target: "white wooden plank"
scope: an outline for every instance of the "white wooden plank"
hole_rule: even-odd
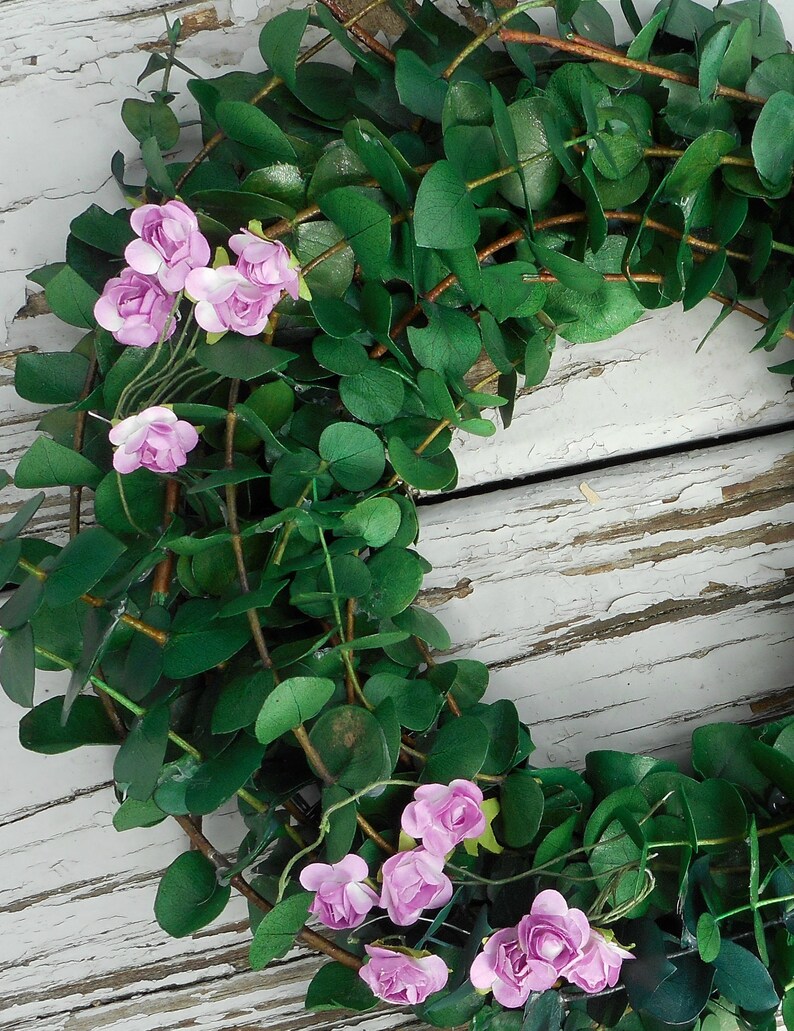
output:
[[[489,664],[493,672],[491,697],[512,697],[536,734],[539,764],[578,762],[591,747],[680,753],[693,728],[704,721],[750,719],[754,702],[791,688],[794,665],[794,624],[791,620],[794,493],[791,432],[601,471],[586,480],[571,477],[423,508],[420,549],[435,566],[426,583],[442,590],[470,579],[465,597],[453,597],[437,609],[455,641],[454,655],[473,655]]]
[[[458,654],[473,654],[491,663],[494,693],[516,699],[539,744],[538,761],[577,762],[592,747],[621,747],[675,754],[697,722],[773,714],[775,697],[790,687],[794,643],[791,630],[792,487],[789,433],[659,461],[634,463],[580,480],[570,478],[424,508],[422,550],[436,564],[428,600],[438,602],[462,576],[471,579],[472,594],[433,607],[450,627]],[[0,994],[0,1026],[26,1027],[43,1018],[51,1028],[137,1030],[179,1027],[262,1027],[263,1011],[278,1029],[399,1027],[400,1017],[316,1019],[299,1012],[306,979],[316,964],[298,954],[262,976],[246,973],[243,909],[237,901],[217,924],[190,941],[172,942],[152,925],[151,908],[158,874],[185,845],[178,831],[168,826],[118,836],[109,826],[114,805],[110,791],[96,787],[110,776],[111,750],[95,749],[62,757],[25,756],[13,792],[21,807],[0,828],[0,961],[8,973]],[[209,821],[209,835],[230,851],[236,844],[240,826],[228,812]],[[20,758],[7,712],[0,759],[7,784]],[[47,807],[47,791],[61,798],[66,777],[77,796]]]

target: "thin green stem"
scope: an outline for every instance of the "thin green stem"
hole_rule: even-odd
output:
[[[527,2],[519,4],[511,10],[504,13],[464,47],[462,51],[455,57],[442,74],[443,79],[449,79],[460,65],[478,49],[501,30],[512,18],[528,10],[532,9],[555,6],[555,0],[529,0]]]
[[[133,391],[155,365],[159,358],[170,328],[176,316],[180,304],[185,294],[181,290],[177,295],[159,338],[148,360],[143,367],[122,390],[113,415],[114,420],[122,416],[127,399],[131,396]],[[180,343],[184,332],[180,336]]]
[[[787,895],[765,900],[761,900],[753,904],[749,904],[745,906],[738,907],[715,917],[715,921],[721,921],[745,912],[754,911],[769,905],[782,904],[789,902],[794,901],[794,894]]]

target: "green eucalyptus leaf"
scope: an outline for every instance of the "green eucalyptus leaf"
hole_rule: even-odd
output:
[[[436,162],[421,181],[414,208],[414,229],[417,246],[429,248],[458,249],[476,244],[480,232],[478,216],[468,189],[463,179],[451,162],[442,160]]]
[[[309,14],[308,10],[287,10],[269,19],[262,29],[259,39],[259,49],[264,60],[273,73],[283,79],[291,90],[296,90],[296,63],[304,33],[308,24]]]
[[[249,949],[249,962],[253,971],[264,969],[269,963],[284,956],[294,944],[296,937],[301,930],[308,917],[309,907],[313,898],[313,892],[300,891],[279,902],[271,911],[267,913],[258,925]]]
[[[370,428],[350,423],[334,423],[323,431],[319,443],[319,453],[324,462],[328,463],[329,470],[338,483],[347,490],[360,491],[372,487],[382,476],[385,466],[385,455],[383,445],[378,436]]]
[[[49,307],[57,317],[71,325],[81,328],[93,329],[96,325],[93,310],[100,295],[75,271],[68,264],[62,268],[46,283],[45,294]]]
[[[117,745],[118,737],[99,699],[93,696],[79,695],[73,702],[66,723],[62,721],[64,698],[59,696],[50,698],[31,709],[20,721],[19,738],[23,747],[31,751],[47,754],[56,754],[87,745]]]
[[[231,887],[219,885],[214,865],[199,852],[190,850],[177,857],[164,873],[159,885],[154,905],[155,916],[160,927],[169,935],[176,938],[187,937],[214,921],[225,908],[230,898]]]
[[[259,743],[267,745],[289,731],[317,715],[334,694],[334,682],[328,678],[316,677],[290,677],[277,685],[265,700],[256,720],[256,735]]]
[[[26,708],[32,707],[35,687],[35,656],[33,632],[29,624],[22,626],[3,638],[0,648],[0,683],[5,693],[13,702]]]
[[[790,181],[794,159],[794,93],[779,91],[769,98],[762,109],[755,126],[752,139],[752,152],[758,173],[762,182],[774,187],[778,184]]]

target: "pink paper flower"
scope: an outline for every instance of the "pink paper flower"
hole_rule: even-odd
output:
[[[450,785],[428,784],[418,787],[414,794],[415,800],[405,808],[402,818],[402,829],[413,838],[422,840],[423,847],[429,852],[444,856],[465,839],[478,838],[486,830],[486,821],[480,807],[483,800],[483,793],[475,784],[466,780],[458,779],[452,781]]]
[[[195,447],[198,441],[198,432],[189,422],[178,420],[172,409],[156,406],[121,421],[109,431],[109,441],[117,447],[113,457],[113,467],[120,473],[130,473],[142,467],[158,473],[173,473],[187,462],[187,453]]]
[[[108,330],[119,343],[135,347],[148,348],[162,339],[170,338],[176,327],[176,317],[170,317],[174,305],[175,297],[167,292],[155,277],[138,272],[130,268],[123,268],[118,277],[107,280],[102,294],[94,306],[94,315],[99,325]]]
[[[295,300],[299,295],[299,272],[291,254],[280,241],[264,240],[245,229],[230,238],[229,245],[232,251],[238,255],[236,267],[249,281],[260,287],[266,292],[274,292],[280,295],[284,290]]]
[[[383,947],[366,945],[366,951],[370,959],[359,971],[359,975],[378,999],[395,1005],[410,1006],[421,1004],[431,995],[439,991],[446,985],[449,975],[448,967],[440,957],[432,955],[417,957]]]
[[[475,988],[483,992],[491,990],[497,1002],[508,1008],[517,1008],[523,1006],[532,991],[545,991],[557,981],[557,974],[553,966],[547,962],[529,957],[519,941],[518,928],[499,929],[487,941],[482,952],[475,958],[470,971],[470,979]]]
[[[382,884],[381,904],[387,911],[392,922],[401,926],[407,926],[415,923],[424,909],[435,909],[443,907],[452,897],[453,889],[451,881],[443,872],[444,857],[433,855],[421,847],[410,851],[397,853],[385,861],[382,867]]]
[[[275,291],[266,292],[260,287],[252,283],[234,266],[226,265],[214,269],[208,268],[194,269],[188,274],[185,284],[186,293],[197,302],[195,309],[196,320],[201,327],[210,333],[221,333],[232,330],[246,336],[256,336],[264,332],[269,316],[279,299],[280,294]]]
[[[609,941],[598,931],[591,929],[589,938],[581,955],[569,964],[563,972],[566,978],[589,994],[598,993],[609,987],[614,987],[617,983],[623,961],[634,958],[633,954],[614,943]]]
[[[130,266],[138,272],[156,276],[164,289],[176,293],[184,287],[186,277],[191,269],[208,265],[211,254],[210,245],[199,229],[196,215],[188,206],[178,200],[171,200],[162,205],[146,204],[133,211],[130,220],[131,227],[140,239],[132,241],[125,249],[125,257]]]
[[[356,854],[349,854],[336,864],[329,865],[318,863],[309,864],[300,874],[300,882],[303,887],[316,893],[310,911],[326,926],[336,930],[350,929],[359,926],[373,907],[379,904],[378,894],[368,885],[363,883],[368,875],[367,863]]]
[[[569,908],[563,896],[557,891],[550,889],[539,893],[534,900],[529,914],[522,918],[518,925],[518,935],[521,946],[531,961],[547,964],[555,973],[552,983],[566,968],[580,960],[590,935],[590,926],[586,916],[581,910]]]

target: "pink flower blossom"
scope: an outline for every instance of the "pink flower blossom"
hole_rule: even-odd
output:
[[[264,292],[280,294],[284,290],[295,300],[299,295],[299,274],[297,266],[287,248],[279,241],[264,240],[247,230],[244,229],[230,238],[229,245],[232,251],[239,256],[235,266],[250,282],[261,287]]]
[[[107,281],[102,294],[94,306],[94,315],[99,325],[108,330],[119,343],[136,347],[147,348],[158,342],[162,338],[169,339],[176,328],[176,316],[169,318],[173,309],[175,297],[167,292],[155,277],[143,274],[130,268],[123,268],[118,276]]]
[[[529,914],[523,917],[518,925],[518,935],[521,946],[532,961],[548,964],[555,973],[554,981],[568,967],[581,959],[583,950],[590,936],[590,926],[586,916],[581,910],[569,908],[563,896],[557,891],[550,889],[538,894],[534,900]]]
[[[146,204],[133,211],[130,220],[131,228],[140,238],[131,242],[125,249],[125,258],[131,267],[138,272],[156,276],[164,289],[176,293],[184,287],[186,277],[191,269],[208,265],[211,254],[210,245],[199,229],[196,215],[188,206],[178,200],[171,200],[162,205]]]
[[[563,972],[566,978],[589,994],[600,992],[609,987],[614,987],[617,983],[623,961],[634,958],[633,954],[614,943],[609,941],[598,931],[591,929],[589,938],[581,955],[567,966]]]
[[[198,433],[190,423],[178,419],[172,410],[166,407],[154,406],[121,421],[109,431],[109,441],[117,447],[113,457],[113,467],[120,473],[130,473],[142,467],[158,473],[173,473],[187,462],[187,453],[195,447],[198,441]]]
[[[318,863],[309,864],[300,874],[300,882],[303,887],[316,893],[310,911],[326,926],[336,930],[349,929],[359,926],[373,907],[379,904],[378,894],[368,885],[363,883],[368,875],[367,863],[356,854],[349,854],[336,864],[329,865]]]
[[[257,336],[263,332],[268,322],[269,316],[279,299],[279,293],[274,291],[266,292],[260,287],[252,283],[234,266],[226,265],[214,269],[208,268],[194,269],[188,274],[185,284],[186,293],[196,301],[195,317],[200,327],[211,333],[221,333],[232,330],[246,336]]]
[[[433,855],[421,847],[410,851],[397,853],[385,861],[382,867],[382,884],[381,904],[387,911],[392,922],[401,926],[407,926],[415,923],[424,909],[437,909],[443,907],[452,897],[453,889],[451,881],[443,872],[444,857]]]
[[[445,855],[466,839],[479,837],[486,830],[486,821],[480,807],[483,800],[483,793],[475,784],[466,780],[458,779],[452,781],[450,785],[436,784],[426,784],[417,788],[414,795],[415,800],[405,808],[402,818],[402,829],[413,838],[422,840],[423,847],[429,852],[438,855]]]
[[[443,960],[436,955],[413,956],[383,947],[366,945],[366,951],[370,959],[359,971],[359,975],[378,999],[395,1005],[410,1006],[421,1004],[431,995],[441,990],[447,983],[449,972]]]
[[[557,981],[557,974],[553,966],[547,962],[529,957],[519,941],[518,929],[514,927],[498,930],[487,941],[482,952],[475,958],[470,971],[470,979],[475,988],[481,991],[492,991],[497,1002],[508,1008],[517,1008],[523,1006],[532,991],[545,991]]]

